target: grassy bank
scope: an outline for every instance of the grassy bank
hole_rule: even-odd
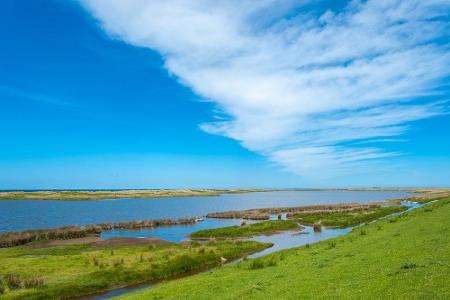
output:
[[[347,211],[315,212],[309,213],[307,212],[294,214],[292,218],[298,219],[299,222],[305,225],[311,225],[315,223],[319,223],[325,226],[334,227],[340,227],[342,228],[354,226],[360,224],[369,222],[391,214],[398,213],[407,210],[407,207],[401,206],[388,206],[386,207],[376,207],[365,210]]]
[[[348,235],[308,246],[286,250],[253,260],[248,260],[234,266],[229,266],[207,273],[157,285],[151,288],[123,296],[117,299],[179,299],[180,294],[185,299],[450,299],[450,198],[446,198],[413,211],[374,222],[358,228]]]
[[[220,237],[224,238],[233,237],[249,237],[257,235],[267,235],[282,231],[288,230],[299,229],[300,227],[297,222],[289,220],[280,220],[276,221],[268,221],[251,224],[240,226],[231,226],[219,228],[209,229],[197,231],[192,233],[191,236],[193,238],[197,238]]]
[[[182,190],[116,190],[108,191],[104,190],[94,191],[12,191],[0,192],[0,200],[81,200],[95,200],[108,199],[131,198],[147,198],[170,197],[195,196],[217,196],[221,194],[243,193],[254,192],[262,192],[273,191],[275,190],[261,189],[195,189],[186,189]]]
[[[85,295],[118,286],[128,285],[145,281],[161,279],[218,264],[221,257],[232,258],[263,249],[271,245],[251,241],[220,242],[202,244],[195,242],[185,247],[176,244],[160,245],[127,245],[105,246],[100,247],[87,244],[81,245],[70,245],[41,248],[34,248],[30,246],[24,246],[0,249],[0,294],[0,299],[58,299]]]

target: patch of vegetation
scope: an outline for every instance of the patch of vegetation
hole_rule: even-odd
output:
[[[378,207],[372,208],[365,210],[361,210],[349,212],[304,213],[300,213],[293,215],[303,224],[308,225],[312,225],[316,223],[319,223],[325,226],[334,227],[338,227],[343,228],[353,226],[360,224],[369,222],[391,214],[402,212],[408,209],[407,207],[401,206],[388,206],[384,207]]]
[[[0,275],[0,295],[4,294],[6,292],[7,286],[6,282],[3,276]]]
[[[391,217],[361,226],[367,235],[361,236],[358,230],[334,239],[317,243],[309,248],[305,247],[293,248],[258,258],[257,263],[250,259],[234,265],[214,270],[205,274],[162,283],[139,291],[118,297],[119,300],[164,299],[188,299],[450,299],[449,279],[450,265],[450,207],[450,197],[430,204],[432,211],[426,212],[423,207],[404,214],[407,216],[393,223],[388,222]],[[275,256],[284,253],[284,260],[278,260],[275,266],[267,267],[268,262]],[[335,241],[337,246],[331,250],[328,249],[330,241]],[[415,271],[419,265],[421,272]]]
[[[29,230],[18,232],[12,232],[0,234],[0,248],[18,246],[37,241],[63,240],[94,236],[99,236],[101,232],[114,229],[133,229],[152,228],[162,226],[167,226],[189,224],[196,223],[195,218],[190,218],[186,219],[170,219],[148,220],[131,221],[114,223],[106,223],[94,225],[78,226],[69,226],[57,228],[34,230]]]
[[[301,228],[296,221],[288,220],[277,220],[275,221],[268,221],[256,223],[240,226],[231,226],[219,228],[210,229],[202,230],[192,233],[191,236],[193,238],[203,238],[216,237],[220,238],[237,237],[249,237],[259,235],[269,235],[281,231],[297,229]]]
[[[276,190],[262,189],[185,189],[183,190],[180,189],[176,190],[117,190],[109,191],[105,190],[91,191],[10,191],[0,192],[0,199],[13,200],[95,200],[108,199],[131,198],[181,197],[184,196],[217,196],[221,194],[247,193],[252,192],[259,192],[274,191]]]
[[[154,246],[140,245],[103,246],[81,245],[66,245],[44,248],[35,248],[28,246],[23,246],[0,249],[0,291],[2,299],[55,299],[80,297],[119,286],[135,284],[145,281],[157,280],[188,272],[202,269],[220,264],[221,257],[231,260],[266,248],[272,245],[250,241],[219,241],[213,244],[209,243],[193,243],[185,247],[175,244],[170,244]]]

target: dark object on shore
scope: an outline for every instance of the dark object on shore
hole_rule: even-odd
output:
[[[320,233],[322,231],[322,227],[321,223],[314,223],[313,225],[313,229],[315,233]]]
[[[162,226],[167,226],[187,224],[191,224],[195,223],[197,218],[192,218],[188,219],[171,219],[149,220],[136,221],[116,223],[107,223],[95,225],[79,226],[71,226],[58,228],[38,230],[30,230],[19,232],[11,232],[0,235],[0,248],[12,247],[27,244],[35,241],[54,240],[63,240],[93,236],[99,236],[102,231],[108,231],[114,229],[133,229],[152,228]]]
[[[248,224],[244,221],[242,222],[241,222],[240,226],[245,226]]]
[[[277,220],[282,220],[282,214],[280,214],[282,213],[278,214],[277,218],[279,219]]]

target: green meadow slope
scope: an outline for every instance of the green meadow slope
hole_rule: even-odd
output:
[[[164,283],[133,293],[122,296],[116,299],[450,299],[450,196],[414,211],[380,220],[358,228],[348,235],[311,245],[278,252],[261,258],[246,260],[238,264],[224,267],[206,273]]]
[[[144,244],[76,244],[53,246],[34,244],[23,246],[0,249],[0,299],[71,299],[110,289],[139,283],[151,280],[158,280],[171,277],[192,271],[197,271],[219,264],[222,256],[229,259],[241,257],[249,253],[258,252],[270,246],[269,244],[252,241],[218,241],[213,243],[193,243],[186,246],[175,244],[148,245]]]

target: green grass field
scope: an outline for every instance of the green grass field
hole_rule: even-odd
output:
[[[366,210],[347,212],[318,213],[316,214],[298,213],[294,215],[294,218],[298,219],[301,224],[310,225],[319,222],[324,226],[345,228],[372,221],[388,215],[400,212],[407,210],[407,207],[401,206],[389,206],[385,207],[377,207]]]
[[[244,225],[245,226],[231,226],[219,228],[202,230],[192,233],[191,236],[193,238],[224,237],[249,237],[257,235],[267,235],[275,233],[281,231],[298,229],[302,228],[296,222],[289,220],[279,220],[275,221],[268,221]]]
[[[252,260],[246,260],[236,265],[227,266],[210,272],[159,284],[153,287],[119,297],[116,299],[347,299],[450,299],[450,198],[447,197],[424,207],[398,216],[393,216],[356,228],[352,233],[330,240],[307,246],[282,251]]]
[[[271,245],[250,241],[220,241],[213,243],[201,243],[195,242],[185,247],[173,244],[154,246],[155,245],[113,246],[69,245],[35,249],[29,246],[24,246],[0,249],[0,299],[56,299],[81,296],[119,286],[128,285],[145,281],[167,278],[172,276],[218,264],[221,257],[234,258],[266,248]]]

